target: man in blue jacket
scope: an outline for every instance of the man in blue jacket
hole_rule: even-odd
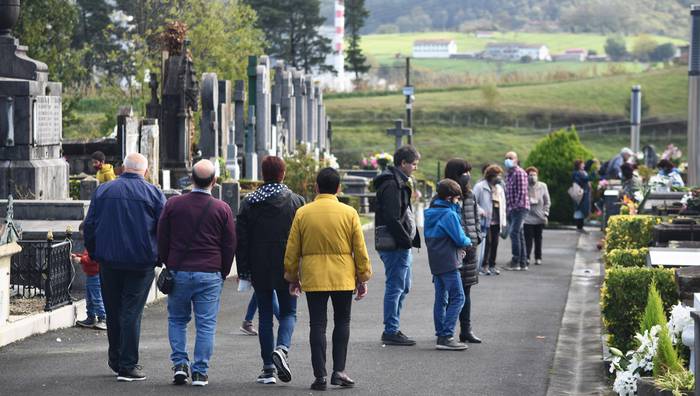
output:
[[[154,278],[154,268],[158,261],[156,231],[158,220],[166,200],[162,192],[144,179],[147,168],[147,160],[140,153],[128,154],[124,161],[124,172],[114,181],[99,185],[92,198],[87,216],[84,222],[84,237],[89,256],[100,263],[100,274],[104,304],[107,315],[108,337],[108,365],[117,375],[118,381],[140,381],[146,378],[138,361],[141,315]]]
[[[465,252],[464,248],[471,245],[471,240],[466,236],[460,223],[460,208],[458,202],[462,195],[462,191],[458,183],[450,179],[443,179],[437,186],[438,197],[425,212],[425,226],[424,233],[428,251],[429,263],[435,289],[434,320],[437,338],[436,349],[441,350],[467,350],[467,345],[454,339],[455,328],[461,310],[465,302],[465,296],[459,271]]]

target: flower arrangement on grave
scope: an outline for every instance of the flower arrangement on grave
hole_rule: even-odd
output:
[[[694,188],[689,192],[681,199],[681,203],[684,207],[684,212],[696,212],[696,213],[700,212],[700,188]]]
[[[673,144],[669,144],[666,149],[661,155],[661,159],[666,159],[675,164],[673,165],[680,166],[680,160],[682,156],[682,151],[678,147]]]
[[[630,199],[626,194],[623,198],[623,201],[621,205],[620,212],[621,215],[636,215],[638,212],[638,204],[636,200],[634,199]]]
[[[323,155],[322,162],[321,166],[326,167],[330,167],[334,169],[338,169],[339,168],[339,164],[337,158],[334,154],[328,153],[324,153]]]
[[[375,170],[379,169],[383,171],[389,164],[393,162],[393,157],[391,154],[384,152],[376,153],[368,157],[363,157],[360,164],[362,169],[369,170]]]

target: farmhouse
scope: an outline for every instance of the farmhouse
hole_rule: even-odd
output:
[[[457,53],[457,46],[455,41],[450,39],[436,39],[432,40],[415,40],[413,46],[413,58],[450,58],[450,56]]]
[[[547,61],[551,61],[551,56],[548,49],[545,45],[537,44],[505,43],[488,43],[482,55],[484,59],[502,60],[511,61],[518,61],[528,57],[532,60]]]
[[[570,48],[563,53],[552,56],[554,61],[569,61],[582,62],[586,60],[588,56],[588,50],[581,48]]]

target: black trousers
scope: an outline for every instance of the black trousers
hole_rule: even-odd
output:
[[[148,294],[154,279],[154,269],[143,271],[134,271],[113,269],[101,264],[100,271],[102,293],[107,319],[107,333],[109,345],[108,356],[110,364],[121,369],[130,369],[137,365],[139,360],[139,345],[141,318]]]
[[[534,241],[535,259],[542,259],[542,239],[544,224],[532,225],[525,224],[524,229],[526,245],[526,250],[528,261],[530,258]]]
[[[486,239],[486,244],[484,248],[484,255],[482,265],[483,267],[487,267],[494,268],[496,265],[496,259],[499,242],[500,232],[500,224],[494,224],[489,227]]]
[[[471,311],[471,302],[470,293],[471,285],[467,286],[463,285],[463,289],[465,297],[465,302],[459,316],[460,325],[461,333],[467,333],[471,325],[470,315]]]
[[[346,363],[348,340],[349,342],[352,299],[353,291],[333,291],[331,292],[307,292],[306,296],[310,315],[310,341],[313,371],[316,378],[326,377],[326,352],[327,306],[328,298],[332,300],[334,319],[334,328],[332,337],[333,351],[333,372],[344,372]]]

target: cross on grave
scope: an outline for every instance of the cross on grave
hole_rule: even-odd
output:
[[[402,141],[404,136],[412,136],[412,128],[404,128],[402,119],[397,119],[395,122],[395,126],[392,130],[391,128],[386,130],[387,135],[395,136],[396,142],[396,150],[403,145]]]

